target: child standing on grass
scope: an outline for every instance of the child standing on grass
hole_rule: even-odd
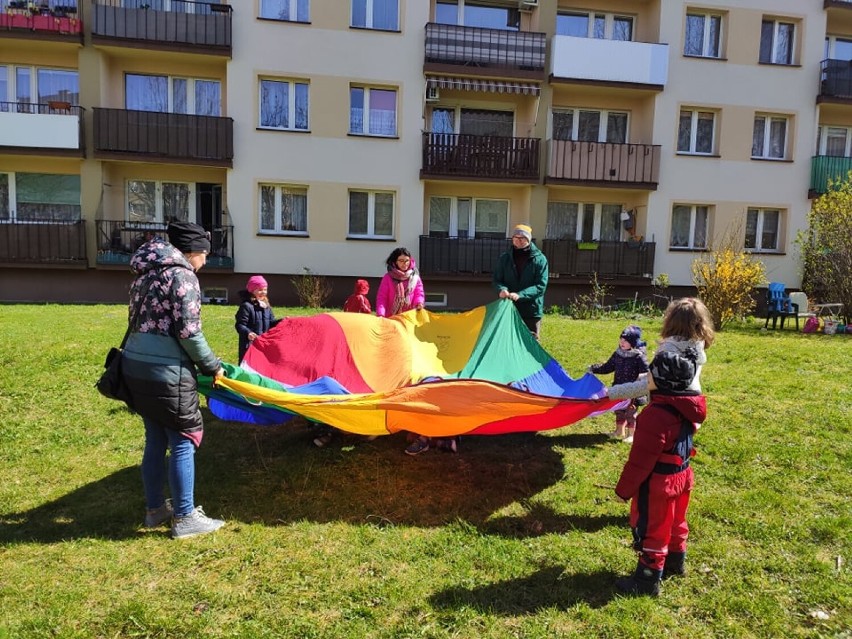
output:
[[[646,344],[641,338],[641,330],[638,326],[630,325],[622,331],[619,341],[619,346],[605,363],[592,365],[587,369],[594,374],[603,374],[614,373],[613,383],[617,385],[636,381],[642,373],[647,373],[649,369],[646,357]],[[642,398],[632,399],[626,408],[615,411],[616,428],[614,432],[610,433],[611,438],[622,440],[627,443],[632,443],[636,426],[637,404],[643,404]]]
[[[268,299],[268,284],[265,278],[259,275],[254,275],[248,279],[245,291],[241,291],[240,295],[243,300],[235,316],[235,328],[239,335],[238,354],[238,361],[242,362],[249,345],[260,335],[264,333],[277,324]]]
[[[350,312],[370,314],[372,313],[371,305],[367,296],[369,292],[369,283],[363,279],[358,279],[355,284],[353,294],[348,297],[344,304],[343,309],[344,312]]]
[[[688,531],[686,515],[694,483],[693,470],[690,466],[690,458],[694,455],[693,436],[706,417],[706,398],[691,388],[697,373],[697,351],[690,347],[681,352],[661,351],[656,354],[650,365],[650,374],[653,379],[650,403],[639,416],[633,445],[615,489],[616,496],[625,501],[631,500],[630,521],[635,549],[638,553],[638,561],[633,575],[616,580],[616,588],[624,594],[658,596],[662,578],[684,574]]]

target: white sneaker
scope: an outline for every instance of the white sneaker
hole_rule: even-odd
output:
[[[166,499],[160,507],[155,509],[147,509],[143,526],[146,528],[156,528],[170,520],[173,516],[173,507],[170,499]]]
[[[179,517],[175,517],[172,524],[172,535],[174,539],[183,538],[188,538],[213,532],[217,530],[223,526],[225,522],[221,520],[213,519],[206,516],[201,506],[197,506],[192,512],[185,516]]]
[[[633,435],[630,435],[621,440],[625,443],[631,444],[633,443],[634,437]]]

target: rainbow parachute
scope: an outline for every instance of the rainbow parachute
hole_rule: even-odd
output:
[[[510,300],[502,300],[458,314],[412,311],[390,318],[339,312],[283,319],[277,326],[252,342],[241,367],[226,365],[227,375],[214,388],[210,378],[200,378],[200,391],[207,396],[210,409],[219,418],[261,424],[279,424],[295,414],[360,435],[383,435],[403,430],[436,437],[470,434],[501,434],[525,431],[539,431],[565,426],[590,415],[617,408],[620,403],[604,398],[602,383],[589,373],[574,381],[530,334]]]

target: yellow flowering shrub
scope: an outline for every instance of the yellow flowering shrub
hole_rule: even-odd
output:
[[[726,240],[723,245],[694,260],[692,264],[693,281],[698,291],[698,295],[707,307],[712,316],[715,330],[722,330],[727,324],[736,319],[742,319],[755,309],[754,289],[766,282],[764,265],[752,255],[739,248],[735,247],[732,241]]]

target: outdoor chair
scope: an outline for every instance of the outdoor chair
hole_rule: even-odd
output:
[[[811,308],[809,300],[806,294],[801,291],[789,293],[790,302],[797,311],[797,319],[802,318],[806,320],[810,317],[815,317],[816,313]]]
[[[783,283],[773,282],[769,284],[767,291],[767,315],[764,328],[768,327],[770,320],[772,321],[772,328],[775,330],[779,317],[781,321],[781,329],[783,329],[786,318],[790,317],[795,318],[796,324],[796,330],[800,330],[798,321],[799,313],[798,306],[794,305],[786,291],[786,287]]]

